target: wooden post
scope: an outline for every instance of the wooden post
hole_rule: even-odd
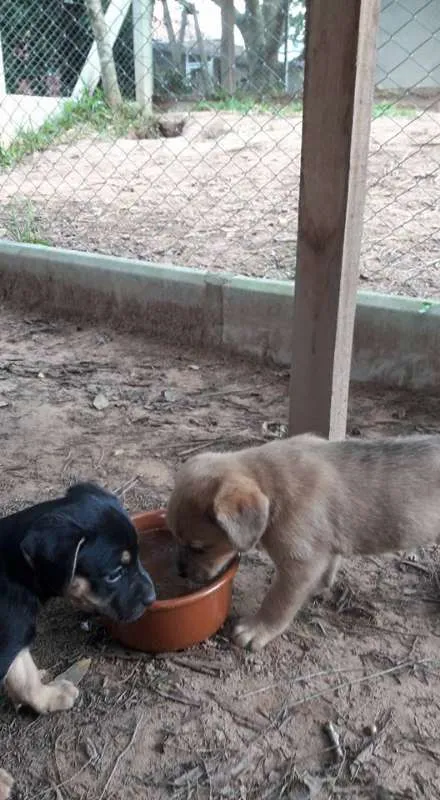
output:
[[[295,284],[289,426],[290,435],[311,431],[335,440],[345,436],[353,334],[364,204],[369,137],[373,98],[376,39],[380,2],[375,0],[307,0],[306,55],[296,277]]]
[[[154,0],[133,0],[132,6],[133,14],[133,42],[136,92],[136,100],[146,114],[152,114],[153,82],[153,53],[152,24]]]
[[[235,43],[234,39],[235,15],[234,0],[223,0],[221,8],[221,86],[228,94],[233,95],[236,87],[235,74]]]

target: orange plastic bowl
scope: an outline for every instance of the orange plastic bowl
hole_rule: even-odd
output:
[[[153,653],[176,651],[190,647],[207,639],[216,633],[226,620],[231,606],[232,590],[232,583],[238,568],[238,557],[228,567],[219,577],[209,584],[194,592],[174,598],[155,601],[138,620],[132,623],[119,623],[112,620],[104,619],[105,626],[112,636],[126,647]],[[151,533],[161,530],[168,532],[166,526],[166,513],[164,509],[160,509],[135,515],[132,520],[140,537],[146,537]]]

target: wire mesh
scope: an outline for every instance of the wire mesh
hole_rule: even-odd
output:
[[[247,5],[231,0],[167,0],[112,0],[0,0],[0,26],[3,67],[0,71],[0,235],[10,239],[217,270],[284,279],[294,277],[300,163],[303,66],[304,5],[290,0],[263,0]],[[438,196],[440,140],[440,4],[435,0],[383,0],[378,41],[376,94],[372,125],[368,186],[360,280],[366,289],[440,297]],[[99,5],[104,15],[122,101],[111,109],[105,97],[94,42],[90,8]],[[152,68],[142,63],[146,50],[135,52],[142,38],[151,43]],[[153,97],[153,114],[138,105],[145,85]],[[133,35],[133,19],[139,19],[143,30]],[[152,13],[150,28],[145,22],[149,8]]]

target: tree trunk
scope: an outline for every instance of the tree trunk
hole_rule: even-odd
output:
[[[184,44],[187,24],[188,13],[185,8],[182,11],[178,40],[179,46],[181,50]]]
[[[96,42],[100,65],[101,76],[104,96],[106,102],[110,108],[116,108],[122,104],[122,99],[117,77],[115,62],[113,56],[113,51],[108,36],[108,29],[105,20],[104,14],[100,0],[85,0],[85,4],[94,38]]]
[[[271,75],[273,85],[278,84],[280,79],[279,74],[279,64],[278,57],[283,36],[285,29],[285,22],[288,15],[288,3],[284,0],[265,0],[262,7],[263,11],[264,27],[266,32],[265,43],[265,64]]]
[[[233,95],[236,87],[235,76],[235,48],[234,37],[235,17],[234,0],[223,0],[221,12],[222,29],[221,40],[221,86],[228,94]]]
[[[164,18],[164,22],[167,32],[173,65],[177,69],[181,67],[181,48],[176,40],[176,39],[167,0],[162,0]]]
[[[281,44],[288,5],[285,0],[245,0],[245,12],[239,13],[235,8],[235,22],[243,37],[247,56],[250,90],[258,94],[280,86],[278,55]],[[213,2],[221,8],[224,0],[213,0]]]
[[[191,4],[191,10],[188,9],[188,13],[192,14],[194,21],[195,30],[201,65],[201,74],[204,93],[207,98],[212,92],[213,88],[207,60],[203,37],[199,23],[197,10],[193,4]]]
[[[246,0],[245,17],[245,23],[243,27],[242,33],[245,44],[248,62],[249,78],[249,83],[251,91],[258,93],[264,90],[266,83],[265,46],[265,38],[264,21],[260,5],[259,0]]]

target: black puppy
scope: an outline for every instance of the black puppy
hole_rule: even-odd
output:
[[[115,496],[92,484],[79,484],[70,488],[65,497],[39,504],[0,520],[0,682],[15,705],[25,704],[41,714],[72,708],[79,690],[67,680],[44,684],[28,649],[35,635],[35,621],[40,604],[55,596],[64,596],[83,609],[97,612],[121,621],[135,621],[156,598],[153,583],[139,561],[137,535],[128,515]],[[13,781],[9,774],[0,769],[0,800],[8,798]]]

